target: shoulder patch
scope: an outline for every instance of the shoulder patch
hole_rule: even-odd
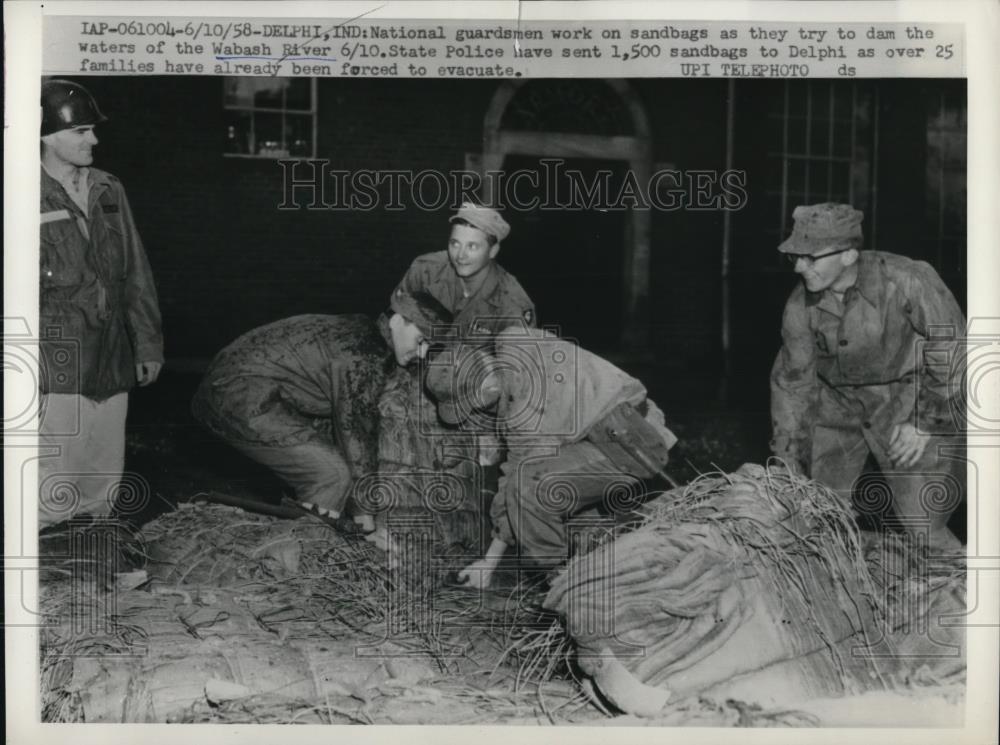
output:
[[[529,308],[524,311],[522,315],[523,319],[528,325],[532,325],[534,322],[534,315],[533,310]]]

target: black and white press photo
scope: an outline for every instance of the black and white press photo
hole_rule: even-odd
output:
[[[968,614],[990,608],[981,561],[990,551],[996,333],[981,297],[986,266],[974,211],[978,125],[969,19],[935,20],[798,18],[776,19],[641,18],[408,18],[402,12],[283,18],[233,6],[228,18],[61,13],[45,21],[41,73],[29,82],[37,101],[38,185],[37,261],[21,259],[23,314],[4,309],[7,358],[21,388],[4,421],[10,457],[25,459],[4,503],[21,516],[11,556],[34,556],[32,642],[38,661],[37,723],[255,725],[530,725],[539,727],[802,728],[905,728],[929,737],[978,725],[977,634]]]

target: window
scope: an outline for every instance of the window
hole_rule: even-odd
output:
[[[926,215],[924,256],[946,275],[960,275],[964,273],[967,232],[966,218],[967,146],[967,106],[964,91],[938,90],[926,91],[927,108]]]
[[[234,157],[277,158],[295,156],[313,157],[315,153],[316,119],[316,79],[261,77],[230,77],[223,80],[224,134],[224,155]]]
[[[776,100],[769,113],[771,142],[767,153],[770,172],[768,195],[770,213],[773,217],[773,239],[779,243],[792,229],[791,212],[796,205],[829,201],[850,203],[862,210],[868,209],[870,190],[869,186],[875,146],[873,118],[876,102],[872,90],[852,81],[785,81],[784,94]]]

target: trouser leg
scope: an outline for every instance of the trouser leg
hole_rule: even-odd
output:
[[[511,528],[522,558],[545,569],[555,567],[567,561],[570,542],[567,520],[577,512],[600,503],[610,496],[624,491],[634,492],[638,483],[634,478],[621,473],[597,447],[587,441],[562,446],[557,454],[519,463],[514,471],[505,475],[501,489],[505,490],[505,501]]]
[[[125,428],[129,394],[122,392],[100,402],[75,394],[48,394],[43,397],[43,406],[39,429],[39,445],[41,453],[39,464],[39,527],[45,527],[78,514],[108,515],[112,510],[124,468]]]
[[[858,428],[815,425],[813,432],[810,476],[836,493],[846,508],[852,506],[852,493],[858,478],[862,473],[870,451],[867,443]],[[862,503],[861,510],[867,509]]]
[[[338,513],[342,511],[348,495],[352,477],[350,468],[339,449],[332,443],[316,438],[304,442],[281,446],[231,442],[235,448],[252,459],[268,467],[294,490],[298,499]]]
[[[899,528],[918,541],[924,535],[929,546],[947,550],[961,549],[961,543],[947,527],[948,519],[964,498],[965,490],[965,461],[960,458],[948,458],[941,455],[941,447],[954,446],[954,438],[931,437],[920,459],[913,466],[905,467],[892,464],[884,448],[873,442],[872,448],[891,493],[893,511]]]

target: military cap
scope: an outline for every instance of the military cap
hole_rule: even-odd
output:
[[[488,234],[493,236],[499,241],[503,240],[510,234],[510,226],[496,210],[469,202],[465,202],[449,220],[451,222],[462,220]]]
[[[438,301],[428,293],[424,292],[409,293],[398,287],[391,297],[390,304],[391,310],[417,326],[428,339],[433,337],[436,326],[452,323],[452,314]]]
[[[793,212],[794,227],[791,235],[779,245],[778,250],[783,253],[809,255],[820,253],[837,244],[855,243],[860,248],[863,236],[861,225],[864,216],[862,212],[847,204],[829,203],[796,206]]]
[[[478,413],[492,406],[499,395],[499,385],[495,358],[481,345],[454,345],[449,350],[450,354],[442,354],[429,362],[425,384],[437,403],[438,414],[444,422],[454,425],[470,419],[475,420]]]

